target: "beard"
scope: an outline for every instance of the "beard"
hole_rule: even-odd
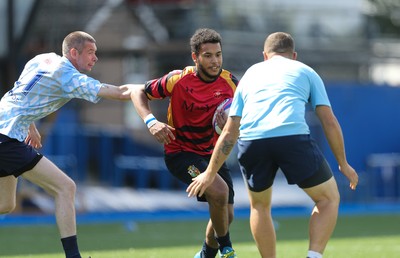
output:
[[[204,77],[206,77],[207,78],[202,78],[203,80],[208,81],[212,81],[216,80],[219,76],[222,70],[222,68],[219,69],[218,73],[214,75],[207,72],[207,70],[200,64],[198,64],[198,73]]]

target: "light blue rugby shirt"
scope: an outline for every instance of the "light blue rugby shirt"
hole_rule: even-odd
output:
[[[54,53],[48,53],[39,55],[30,60],[25,66],[19,78],[15,83],[13,88],[4,95],[0,102],[0,133],[16,139],[22,141],[26,138],[28,131],[29,125],[33,122],[42,118],[57,110],[73,98],[80,98],[95,103],[101,99],[97,95],[102,85],[102,83],[86,75],[79,72],[66,57],[62,57]]]
[[[256,64],[250,67],[243,76],[235,93],[229,116],[237,116],[241,117],[240,131],[240,140],[252,140],[283,136],[309,134],[310,131],[305,119],[306,104],[310,102],[314,110],[319,105],[331,106],[323,82],[317,73],[310,67],[298,61],[285,58],[281,56],[275,56],[270,59]]]

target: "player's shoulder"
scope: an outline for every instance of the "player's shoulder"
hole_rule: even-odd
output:
[[[171,80],[171,79],[175,80],[175,81],[185,77],[188,75],[195,73],[195,68],[191,66],[188,66],[182,69],[176,69],[169,72],[166,76],[167,76],[167,80]]]
[[[223,69],[221,71],[221,76],[223,76],[228,75],[229,77],[233,75],[229,70]]]
[[[270,62],[262,61],[263,62],[259,62],[255,63],[248,67],[246,71],[247,73],[252,72],[259,72],[260,70],[263,71],[265,70],[265,66],[269,66],[270,64]]]
[[[61,57],[59,56],[55,53],[51,52],[52,53],[42,53],[35,56],[27,62],[30,63],[34,63],[46,62],[46,60],[50,60],[47,62],[51,62],[55,60],[60,60]]]
[[[229,71],[224,69],[222,69],[220,75],[220,77],[235,84],[237,86],[239,82],[239,81],[235,75]]]
[[[45,60],[60,61],[62,57],[57,54],[53,52],[48,52],[50,53],[44,53],[36,55],[33,59],[40,60]]]
[[[314,74],[316,73],[314,69],[305,63],[301,61],[284,57],[277,56],[279,57],[274,57],[273,60],[274,62],[269,63],[269,65],[275,66],[281,69],[296,71],[307,75]]]
[[[176,84],[179,82],[192,82],[192,80],[195,80],[196,76],[196,67],[194,66],[187,66],[181,70],[177,70],[171,71],[168,75],[168,76],[167,80],[169,84]]]
[[[56,68],[61,61],[61,56],[58,55],[54,53],[43,53],[37,55],[31,59],[27,62],[24,68],[26,70],[38,69],[50,71],[56,69]]]
[[[196,67],[194,66],[187,66],[181,70],[181,73],[182,77],[189,75],[195,74],[196,72]]]
[[[310,66],[305,63],[302,62],[297,60],[293,60],[293,63],[295,63],[297,69],[305,74],[309,76],[318,76],[317,72]]]

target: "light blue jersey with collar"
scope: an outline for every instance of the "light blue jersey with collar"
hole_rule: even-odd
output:
[[[310,67],[298,61],[285,58],[281,56],[275,56],[270,59],[256,64],[248,69],[241,80],[235,94],[230,110],[229,116],[237,116],[241,117],[240,130],[240,140],[252,140],[275,137],[293,135],[309,134],[310,131],[305,119],[306,104],[310,103],[314,110],[319,105],[331,106],[327,95],[323,81],[317,73]]]
[[[33,122],[42,118],[57,110],[73,98],[83,99],[95,103],[101,99],[97,95],[102,85],[102,83],[78,71],[67,58],[58,55],[54,53],[48,53],[39,55],[30,60],[25,66],[19,78],[15,83],[13,88],[4,95],[0,102],[0,133],[16,139],[22,141],[26,138],[28,131],[29,125]]]

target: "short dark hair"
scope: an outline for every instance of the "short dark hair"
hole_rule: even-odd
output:
[[[207,43],[219,43],[221,46],[222,39],[219,33],[212,29],[206,28],[202,28],[197,30],[196,31],[193,35],[190,40],[191,51],[195,53],[197,57],[199,53],[201,45]]]
[[[88,41],[96,44],[96,40],[89,34],[85,32],[81,31],[74,31],[66,36],[63,41],[62,46],[62,51],[63,55],[67,55],[72,48],[73,48],[77,49],[79,53],[81,53],[83,49],[86,42]]]
[[[281,32],[276,32],[271,34],[266,38],[264,46],[264,52],[269,53],[290,53],[295,51],[295,47],[294,40],[290,34],[289,33]]]

